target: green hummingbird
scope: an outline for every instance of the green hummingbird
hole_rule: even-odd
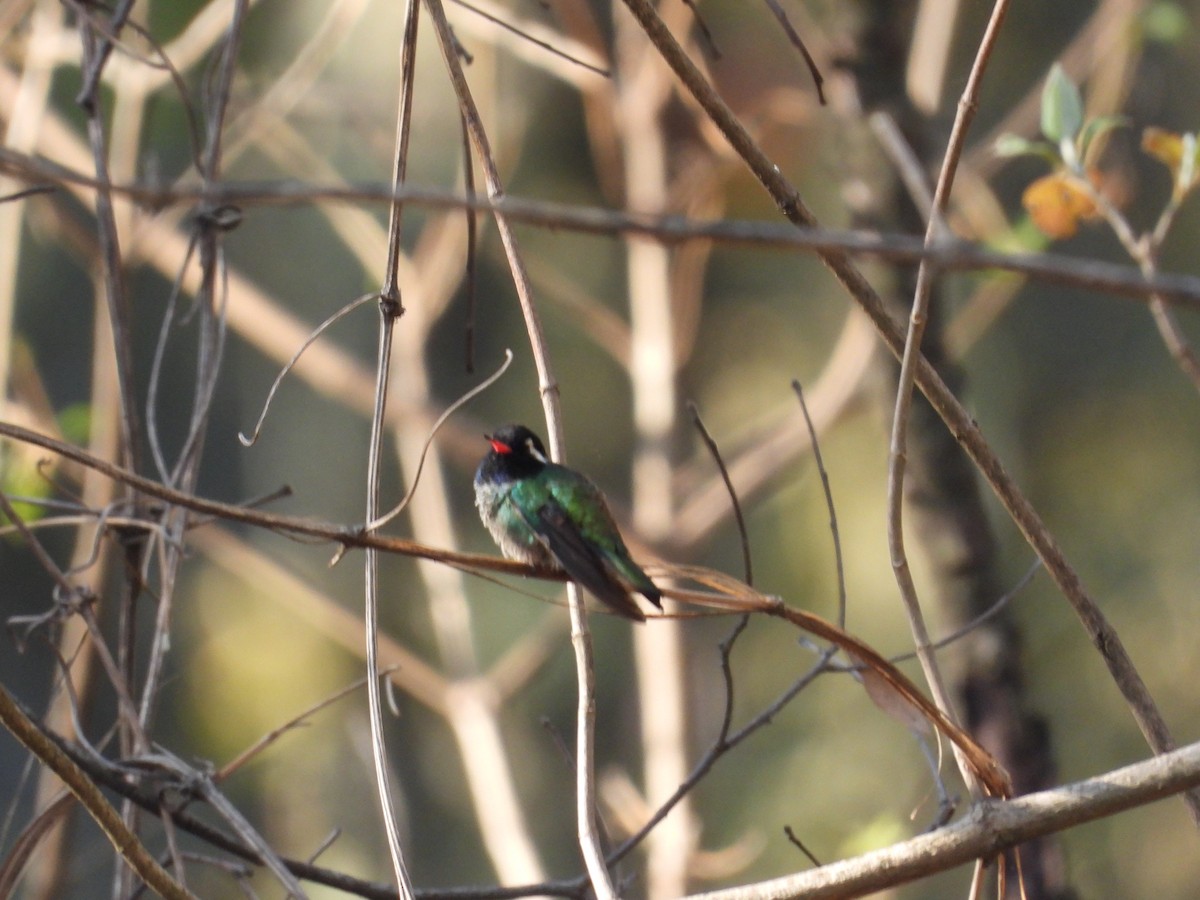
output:
[[[620,615],[640,622],[646,618],[630,594],[635,590],[661,610],[661,592],[631,557],[601,491],[583,474],[549,461],[540,438],[523,425],[508,425],[485,437],[491,446],[475,473],[474,485],[480,517],[505,556],[529,564],[560,569]]]

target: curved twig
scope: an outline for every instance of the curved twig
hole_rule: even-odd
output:
[[[286,375],[294,368],[303,354],[327,329],[364,304],[378,299],[378,294],[368,293],[350,302],[334,313],[316,327],[277,375],[269,390],[261,412],[249,437],[242,432],[238,431],[238,439],[244,447],[252,447],[259,437],[273,399]]]
[[[404,497],[392,510],[366,525],[366,531],[374,531],[390,522],[408,506],[418,486],[428,450],[441,426],[457,411],[468,402],[489,388],[504,375],[514,359],[511,349],[506,349],[504,361],[495,372],[482,382],[465,393],[448,406],[438,418],[430,429],[422,450],[412,481],[412,485]]]

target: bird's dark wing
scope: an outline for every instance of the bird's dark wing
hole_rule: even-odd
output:
[[[527,517],[528,523],[570,577],[619,614],[634,621],[645,621],[645,616],[631,596],[629,591],[610,571],[603,554],[586,540],[576,525],[559,504],[551,498],[537,509],[536,515]]]

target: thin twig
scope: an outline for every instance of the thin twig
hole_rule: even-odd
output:
[[[716,443],[701,418],[698,407],[694,402],[688,402],[687,407],[696,428],[718,468],[720,476],[725,485],[731,504],[740,539],[743,561],[743,579],[747,585],[753,586],[753,571],[750,545],[744,516],[738,497],[727,468]],[[840,552],[839,554],[839,572],[840,570]]]
[[[801,852],[814,866],[818,867],[822,864],[819,861],[795,834],[790,825],[784,825],[784,832],[790,843],[797,847]]]
[[[155,345],[150,369],[146,405],[146,428],[153,461],[161,479],[165,482],[171,481],[170,468],[167,463],[159,433],[157,415],[159,386],[169,338],[174,324],[176,308],[181,291],[181,285],[184,274],[190,265],[197,246],[198,236],[194,233],[189,239],[186,251],[165,303],[162,321]]]
[[[106,40],[96,42],[96,48],[84,70],[82,85],[75,102],[90,113],[96,109],[96,95],[103,70],[125,24],[133,8],[135,0],[121,0],[106,21],[88,15],[86,9],[79,9],[82,19],[86,21],[89,27],[103,34]],[[80,2],[79,7],[90,6]]]
[[[282,724],[273,728],[214,772],[212,778],[216,783],[227,779],[244,765],[288,732],[299,727],[305,721],[323,709],[363,687],[367,679],[363,677],[353,682],[305,709]],[[391,673],[396,666],[383,670],[380,674],[385,676]]]
[[[888,542],[892,566],[913,635],[919,660],[927,682],[940,709],[953,720],[958,720],[953,701],[944,683],[934,654],[908,562],[903,533],[903,503],[908,432],[916,365],[927,321],[935,269],[923,260],[918,270],[907,335],[902,356],[889,446],[888,501]],[[926,246],[935,243],[943,233],[943,220],[968,131],[976,110],[983,77],[1008,10],[1009,0],[996,0],[960,101],[935,189],[925,240]],[[960,770],[973,794],[979,790],[966,764],[956,753]]]
[[[9,841],[8,827],[17,810],[17,801],[21,792],[14,792],[14,798],[4,824],[4,828],[0,828],[0,836],[6,849],[4,858],[0,863],[0,897],[10,898],[15,895],[26,865],[31,858],[63,822],[67,813],[72,809],[76,801],[71,793],[62,789],[61,784],[56,776],[57,795],[46,805],[38,810],[20,831]],[[29,765],[23,772],[23,779],[33,770]],[[32,764],[36,758],[31,755],[28,760]]]
[[[786,12],[777,0],[763,0],[766,4],[793,46],[799,51],[812,77],[819,103],[823,106],[828,103],[823,89],[824,79],[815,61],[803,40],[792,24]]]
[[[405,861],[391,789],[384,732],[378,661],[378,553],[369,548],[365,554],[365,631],[371,747],[377,788],[394,876],[401,900],[412,900],[413,890]],[[379,517],[380,469],[390,371],[394,323],[404,312],[398,276],[401,253],[403,203],[393,202],[389,219],[388,251],[379,303],[380,314],[375,396],[368,453],[365,522],[372,523]],[[415,0],[407,0],[404,6],[401,51],[401,69],[393,173],[394,186],[403,185],[406,175],[415,73],[420,4]]]
[[[608,855],[609,865],[617,863],[637,847],[658,824],[708,773],[723,756],[751,735],[772,721],[774,717],[820,674],[833,653],[832,649],[785,690],[770,704],[752,720],[735,732],[729,733],[732,715],[732,678],[729,668],[729,649],[748,621],[748,616],[743,616],[731,634],[722,645],[722,670],[726,686],[725,710],[721,730],[705,754],[695,765],[690,773],[639,830],[625,840]]]
[[[79,100],[86,113],[88,138],[97,185],[95,197],[96,229],[100,252],[104,294],[114,341],[114,354],[121,397],[122,454],[134,471],[141,469],[142,428],[138,412],[137,395],[134,374],[132,316],[122,274],[120,244],[113,204],[113,192],[103,185],[111,182],[108,165],[108,153],[103,112],[89,95],[81,94]],[[85,71],[101,68],[111,48],[109,41],[99,39],[88,21],[81,20],[80,27]]]
[[[1151,231],[1139,238],[1134,233],[1132,226],[1107,196],[1085,177],[1074,179],[1090,197],[1115,234],[1125,250],[1134,261],[1148,281],[1154,280],[1158,274],[1158,257],[1181,204],[1180,190],[1176,188]],[[1149,305],[1155,325],[1166,348],[1181,370],[1197,390],[1200,390],[1200,360],[1165,297],[1152,291],[1149,295]]]
[[[469,374],[474,372],[476,352],[476,325],[478,300],[478,212],[473,209],[466,209],[465,214],[467,260],[466,264],[465,289],[467,296],[467,307],[465,319],[465,338],[464,343],[465,369]],[[474,167],[467,121],[460,116],[463,147],[463,177],[465,196],[472,201],[476,195]]]
[[[35,195],[53,193],[59,190],[58,186],[51,184],[44,185],[36,185],[7,194],[0,197],[0,204],[19,201]]]
[[[438,418],[431,427],[425,441],[412,479],[410,488],[403,499],[391,510],[366,526],[369,532],[381,528],[401,513],[410,503],[417,489],[427,453],[435,436],[446,421],[465,404],[488,389],[502,377],[512,363],[514,356],[511,350],[506,349],[504,362],[490,376],[455,400]]]
[[[829,525],[835,556],[835,571],[838,590],[838,612],[836,621],[840,627],[845,627],[847,611],[847,593],[843,557],[835,506],[827,470],[824,464],[817,433],[808,408],[800,381],[794,378],[792,386],[799,402],[820,478],[829,518]]]
[[[1009,605],[1014,598],[1027,586],[1042,565],[1041,560],[1036,560],[1011,589],[996,600],[986,609],[966,624],[932,642],[930,646],[932,650],[940,650],[955,643],[979,629],[994,618]],[[889,663],[898,664],[916,658],[917,654],[916,650],[906,652],[888,657]],[[832,671],[858,671],[862,667],[857,665],[830,666]]]
[[[610,77],[610,73],[602,67],[596,66],[585,60],[575,57],[556,46],[549,41],[541,39],[518,26],[514,25],[466,0],[450,0],[456,5],[468,10],[489,22],[519,37],[523,40],[549,53],[574,65],[606,78]]]
[[[261,412],[249,437],[242,432],[238,432],[238,438],[243,447],[251,447],[258,440],[273,399],[286,375],[294,368],[303,354],[327,329],[364,304],[378,299],[378,294],[368,293],[346,304],[327,318],[314,329],[277,375],[269,390]]]

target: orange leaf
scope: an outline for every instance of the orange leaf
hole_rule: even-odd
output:
[[[1069,238],[1075,234],[1080,220],[1094,217],[1098,213],[1095,204],[1084,187],[1072,176],[1065,172],[1056,172],[1038,179],[1029,185],[1023,193],[1022,202],[1034,223],[1043,233],[1054,239]]]

